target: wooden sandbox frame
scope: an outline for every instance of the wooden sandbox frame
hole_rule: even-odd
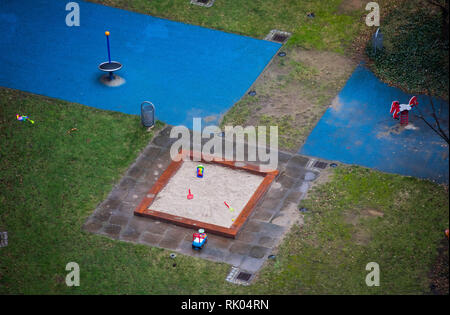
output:
[[[192,151],[181,151],[178,155],[161,175],[145,196],[134,212],[135,216],[142,216],[172,223],[181,226],[195,229],[196,230],[202,228],[205,232],[231,238],[235,238],[237,234],[245,222],[252,212],[258,202],[264,195],[278,174],[278,170],[260,170],[259,166],[253,165],[246,162],[237,162],[214,157]],[[265,177],[242,210],[234,222],[229,228],[169,214],[162,212],[149,209],[158,194],[176,173],[186,158],[192,159],[194,157],[199,158],[203,164],[216,164],[236,170],[241,170]]]

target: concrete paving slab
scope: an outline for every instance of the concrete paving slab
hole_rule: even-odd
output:
[[[244,257],[244,259],[239,266],[239,268],[252,273],[256,273],[263,265],[265,261],[265,259],[259,259],[251,257]]]

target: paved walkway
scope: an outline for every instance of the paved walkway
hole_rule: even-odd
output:
[[[232,265],[242,270],[254,273],[258,271],[292,224],[296,221],[303,224],[303,217],[298,208],[299,202],[305,195],[312,181],[319,175],[320,169],[314,168],[315,162],[306,157],[296,154],[279,152],[279,174],[264,197],[258,204],[236,238],[232,239],[209,234],[207,246],[202,251],[196,251],[191,248],[192,236],[194,230],[151,219],[134,216],[133,212],[148,191],[171,161],[169,153],[170,145],[175,141],[169,137],[171,127],[165,127],[143,151],[121,180],[104,201],[95,210],[83,226],[84,230],[94,233],[105,235],[114,239],[164,248],[170,251]]]

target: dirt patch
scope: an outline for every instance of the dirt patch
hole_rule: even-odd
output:
[[[345,222],[347,223],[355,226],[359,224],[361,220],[370,218],[383,217],[384,213],[378,210],[372,209],[365,209],[358,212],[349,212],[345,214]]]
[[[397,194],[397,198],[396,198],[394,203],[396,207],[400,207],[403,203],[409,200],[410,196],[409,192],[406,190],[400,190]]]
[[[371,232],[361,226],[360,227],[360,222],[366,219],[383,217],[384,213],[378,210],[372,209],[364,209],[358,212],[349,212],[345,213],[344,221],[348,224],[353,225],[354,231],[352,237],[353,240],[356,244],[365,246],[369,244],[372,238]]]
[[[368,1],[358,0],[343,0],[339,6],[336,13],[341,14],[351,13],[358,10],[362,10],[364,9],[367,2]]]
[[[414,123],[409,123],[408,125],[404,126],[399,125],[399,124],[389,128],[388,127],[386,131],[377,133],[376,137],[379,139],[382,138],[388,137],[392,135],[397,135],[404,131],[405,130],[418,130],[420,129],[413,124]]]
[[[371,209],[368,209],[363,211],[363,215],[370,217],[383,217],[384,215],[384,213],[380,211]]]
[[[285,48],[287,55],[283,57],[276,56],[271,63],[261,75],[251,88],[257,92],[256,96],[246,95],[227,112],[222,121],[222,125],[278,125],[280,141],[279,148],[296,153],[325,111],[330,105],[353,71],[356,65],[352,60],[346,57],[332,52],[305,50],[298,48]]]
[[[370,232],[369,231],[358,228],[354,234],[353,233],[352,240],[358,245],[360,245],[365,246],[369,244],[372,239],[372,236]]]

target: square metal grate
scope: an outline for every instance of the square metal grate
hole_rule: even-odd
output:
[[[226,279],[227,281],[232,283],[235,284],[248,286],[249,285],[253,275],[250,273],[243,271],[242,271],[237,267],[233,266],[229,274]]]
[[[215,0],[191,0],[190,3],[192,4],[201,6],[206,7],[211,7],[214,3]]]
[[[324,162],[320,161],[316,161],[313,166],[315,168],[325,169],[326,168],[328,164]]]
[[[287,35],[281,34],[278,33],[273,36],[272,40],[280,43],[284,43],[286,41],[288,37]]]
[[[239,272],[239,273],[236,278],[237,280],[244,281],[248,282],[250,279],[252,275],[252,274],[246,272],[242,272],[243,271]]]
[[[271,41],[283,44],[284,43],[288,40],[291,35],[291,33],[274,29],[276,30],[271,30],[267,36],[266,35],[265,40]]]

